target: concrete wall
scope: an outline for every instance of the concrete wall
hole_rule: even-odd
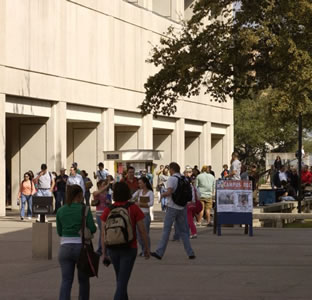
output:
[[[216,155],[223,155],[219,160],[224,160],[233,148],[233,103],[231,99],[226,103],[216,103],[210,100],[209,96],[202,93],[197,97],[178,101],[176,115],[170,118],[160,117],[156,119],[149,115],[142,118],[138,108],[144,98],[144,84],[147,78],[157,70],[153,65],[146,63],[152,45],[158,44],[159,39],[170,25],[179,27],[177,21],[184,16],[184,0],[172,0],[170,9],[171,13],[170,19],[153,13],[159,3],[149,0],[138,0],[137,4],[145,7],[136,6],[122,0],[1,0],[0,5],[0,75],[0,131],[3,137],[0,143],[0,168],[10,167],[12,171],[12,199],[16,198],[18,184],[22,173],[30,167],[37,171],[43,161],[47,163],[50,169],[58,171],[62,167],[69,167],[74,160],[79,161],[79,168],[84,168],[90,173],[103,158],[103,150],[112,150],[136,148],[165,150],[163,162],[177,161],[183,168],[187,162],[200,165],[212,161],[211,146],[211,134],[221,134],[223,151],[214,150]],[[0,174],[0,215],[5,214],[4,195],[5,179]],[[198,139],[185,138],[185,132],[197,133]],[[113,164],[105,161],[105,165],[113,173]],[[194,151],[200,154],[190,156]]]

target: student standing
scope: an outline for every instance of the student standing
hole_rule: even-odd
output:
[[[150,249],[150,239],[149,235],[151,220],[150,210],[151,208],[154,204],[154,194],[153,189],[150,182],[147,177],[141,177],[138,181],[139,189],[138,191],[134,193],[133,197],[134,199],[138,199],[138,205],[141,209],[144,214],[144,223],[147,234],[149,247]],[[138,232],[138,240],[141,247],[141,252],[138,256],[144,256],[144,252],[145,252],[143,241],[141,236],[140,235],[139,230]]]
[[[59,251],[58,259],[61,267],[62,279],[59,296],[59,300],[67,300],[71,299],[71,292],[75,269],[78,261],[82,245],[81,240],[80,231],[82,224],[83,191],[80,186],[74,184],[67,187],[66,204],[57,211],[56,220],[57,228],[57,232],[61,239],[60,240],[61,245]],[[89,276],[78,270],[79,292],[79,300],[89,300],[90,289]],[[90,209],[86,219],[86,226],[90,229],[91,233],[96,233],[96,229]]]
[[[148,259],[150,255],[147,236],[143,220],[144,219],[144,215],[140,208],[136,205],[132,204],[127,209],[131,220],[131,224],[134,237],[129,247],[120,247],[108,248],[108,252],[109,258],[105,253],[105,225],[111,210],[111,208],[106,207],[101,217],[102,223],[102,240],[103,260],[111,260],[115,270],[117,287],[114,297],[114,300],[127,300],[128,298],[127,287],[135,261],[137,254],[136,227],[137,227],[143,240],[145,252],[144,253],[145,258]],[[114,207],[125,207],[132,198],[132,195],[128,186],[125,182],[117,182],[114,186]]]

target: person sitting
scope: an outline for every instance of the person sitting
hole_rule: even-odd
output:
[[[302,172],[301,173],[301,181],[302,185],[307,186],[307,185],[311,185],[312,181],[312,175],[307,165],[306,164],[303,168]]]
[[[287,181],[282,181],[281,184],[283,189],[280,191],[282,191],[282,195],[279,198],[280,201],[295,201],[297,197],[294,188],[290,185],[292,184],[285,182]]]

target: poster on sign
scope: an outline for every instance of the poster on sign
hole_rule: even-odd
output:
[[[220,180],[216,182],[217,194],[217,200],[216,198],[217,206],[217,212],[223,212],[252,213],[253,207],[252,181],[227,180]]]

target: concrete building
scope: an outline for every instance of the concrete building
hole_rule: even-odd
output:
[[[151,149],[164,151],[163,159],[155,161],[156,165],[177,161],[181,166],[211,164],[218,175],[221,171],[223,163],[228,163],[233,146],[233,105],[231,100],[222,104],[214,102],[206,95],[179,101],[177,114],[172,117],[160,117],[156,119],[149,115],[142,118],[137,107],[144,98],[144,83],[149,75],[155,73],[155,67],[145,62],[152,44],[157,44],[160,37],[171,24],[178,26],[178,20],[191,14],[189,7],[191,1],[175,0],[23,0],[0,0],[0,7],[0,181],[0,215],[5,215],[6,204],[16,208],[16,199],[20,182],[25,171],[32,170],[37,173],[42,162],[47,163],[49,170],[58,172],[61,167],[69,167],[73,161],[78,161],[80,169],[85,169],[90,173],[95,170],[98,162],[104,160],[103,150]],[[11,185],[11,198],[6,200],[6,183]],[[104,162],[106,168],[113,172],[112,162]]]

